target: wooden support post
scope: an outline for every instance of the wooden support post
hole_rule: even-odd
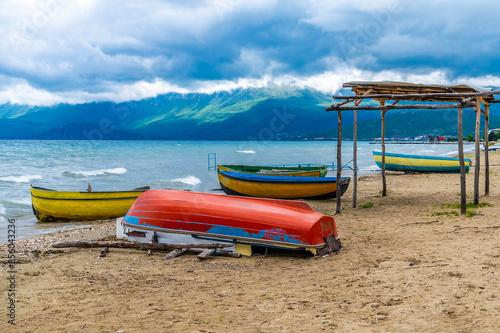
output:
[[[488,150],[489,144],[489,104],[485,104],[485,129],[484,133],[485,139],[485,195],[489,195],[489,187],[490,183],[489,170],[489,148]]]
[[[149,243],[153,244],[154,243],[158,243],[156,235],[156,233],[154,233],[154,235],[150,237]],[[147,254],[147,256],[151,256],[152,254],[152,249],[148,249]]]
[[[100,256],[99,254],[99,258],[105,257],[109,251],[109,248],[108,247],[104,247],[101,251]]]
[[[466,215],[466,190],[465,167],[464,157],[463,144],[463,126],[462,128],[463,109],[458,107],[458,119],[457,123],[458,139],[458,145],[460,165],[460,176],[461,198],[461,213]]]
[[[357,204],[357,179],[358,181],[357,172],[357,110],[354,110],[354,120],[353,141],[353,172],[354,172],[353,176],[354,180],[353,187],[353,202],[352,207],[355,208]]]
[[[381,120],[382,124],[381,135],[382,155],[382,196],[386,196],[387,195],[386,184],[385,163],[385,115],[386,111],[384,110],[382,111],[381,112]],[[384,101],[380,101],[380,105],[382,106],[384,105]]]
[[[476,111],[475,134],[475,163],[474,168],[475,166],[474,173],[474,205],[479,205],[479,187],[480,165],[480,155],[481,151],[480,144],[480,128],[481,106],[481,99],[477,97],[476,102]]]
[[[342,133],[342,119],[341,112],[339,109],[338,114],[338,128],[337,151],[337,185],[338,185],[340,181],[341,177],[342,162],[341,155]],[[336,188],[336,214],[341,214],[341,199],[340,201],[341,193],[341,188],[342,187],[338,186]]]

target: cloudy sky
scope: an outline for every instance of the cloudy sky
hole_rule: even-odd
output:
[[[422,83],[456,84],[462,83],[483,87],[500,87],[500,2],[496,0],[475,2],[458,0],[418,1],[396,0],[188,0],[165,1],[151,0],[1,0],[0,6],[0,103],[44,105],[98,101],[119,101],[135,100],[169,92],[210,92],[246,87],[259,87],[272,83],[314,88],[329,94],[337,92],[343,82],[355,80],[386,80]]]

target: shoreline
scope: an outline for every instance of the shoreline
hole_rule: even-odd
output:
[[[351,331],[374,332],[388,331],[413,332],[497,332],[500,307],[498,259],[500,223],[500,155],[494,152],[490,154],[491,170],[490,196],[480,195],[481,207],[468,209],[478,214],[467,217],[459,214],[459,174],[406,174],[389,172],[387,176],[388,197],[381,197],[381,174],[361,175],[358,185],[358,208],[352,208],[352,188],[342,198],[342,214],[335,215],[335,200],[307,200],[316,211],[334,216],[343,247],[339,253],[321,257],[310,257],[272,252],[241,258],[217,257],[202,261],[188,254],[167,261],[162,259],[166,252],[156,251],[149,258],[144,250],[112,249],[104,258],[99,258],[100,249],[67,249],[34,255],[44,247],[58,241],[103,239],[114,236],[114,223],[104,224],[84,230],[79,229],[15,242],[21,249],[21,242],[30,242],[25,252],[26,260],[16,265],[16,327],[23,332],[65,332],[79,330],[94,332],[142,332],[146,330],[176,332],[284,332]],[[468,202],[472,200],[473,172],[466,175]],[[2,265],[2,280],[7,275],[8,266]],[[484,171],[479,186],[483,191]],[[4,286],[0,293],[6,296],[8,291]]]
[[[91,226],[79,227],[52,232],[50,232],[22,238],[15,242],[20,243],[24,246],[27,244],[35,244],[33,249],[23,250],[23,253],[27,253],[31,250],[36,251],[40,251],[40,248],[44,248],[42,244],[52,244],[57,239],[63,239],[64,241],[81,240],[101,240],[107,237],[114,236],[108,232],[111,229],[115,229],[115,220],[111,220],[106,222],[100,221],[89,221],[90,223],[95,222],[96,224]],[[381,170],[358,174],[358,182],[374,177],[381,178]],[[405,175],[403,171],[386,171],[386,175]],[[474,152],[464,153],[464,158],[473,160]],[[0,251],[6,249],[8,242],[6,243],[0,243]],[[335,205],[335,199],[320,201],[318,202],[330,202]],[[300,200],[311,204],[311,202],[317,202],[317,200]],[[0,253],[0,265],[3,264],[3,257]],[[415,173],[422,175],[428,175],[432,173]],[[450,175],[461,175],[458,173],[450,173]],[[451,155],[449,156],[458,158],[458,154],[456,155]],[[55,252],[48,250],[46,246],[44,251]],[[345,197],[344,195],[341,200],[344,201]],[[351,186],[349,191],[350,193],[352,189]],[[217,189],[218,191],[222,191],[221,189]],[[471,168],[474,167],[471,163]],[[492,163],[490,159],[490,164]],[[470,174],[471,172],[465,174]],[[342,207],[346,204],[344,203]],[[33,240],[38,239],[38,241]]]

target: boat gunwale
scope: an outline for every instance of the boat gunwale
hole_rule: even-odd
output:
[[[336,177],[309,177],[267,176],[262,176],[251,174],[246,174],[235,172],[231,172],[220,170],[218,170],[218,173],[226,177],[236,180],[240,181],[244,181],[256,183],[268,183],[291,184],[308,184],[312,185],[325,184],[331,184],[336,183],[340,185],[343,185],[350,182],[350,177],[342,177],[338,182]]]
[[[151,189],[150,188],[146,189],[147,188],[139,188],[130,190],[112,191],[90,191],[92,192],[84,191],[62,191],[49,189],[41,187],[33,186],[31,184],[31,188],[37,190],[37,191],[55,193],[53,192],[64,193],[78,194],[76,193],[83,194],[91,194],[95,193],[96,194],[117,193],[138,192],[142,193],[147,191]]]
[[[386,151],[385,156],[388,157],[392,157],[408,159],[413,159],[434,160],[443,160],[454,161],[458,161],[461,159],[454,157],[433,156],[425,155],[413,155],[409,154],[393,153],[387,153]],[[383,152],[375,150],[372,152],[374,156],[381,156]],[[464,159],[464,161],[471,163],[471,159]]]
[[[133,229],[139,229],[159,232],[192,235],[206,236],[210,236],[216,238],[228,239],[232,239],[234,243],[238,243],[233,240],[243,240],[247,242],[252,244],[256,244],[260,243],[269,245],[278,244],[300,248],[304,247],[311,248],[323,248],[326,244],[326,242],[317,245],[313,245],[301,243],[293,243],[281,241],[260,239],[261,238],[253,238],[230,235],[225,235],[209,233],[205,232],[189,231],[174,229],[169,229],[162,227],[156,227],[144,225],[140,225],[132,224],[128,222],[122,220],[121,223],[126,227]],[[335,238],[339,239],[340,237]]]
[[[290,170],[290,172],[298,172],[305,171],[303,172],[312,171],[318,171],[327,169],[328,167],[327,165],[321,166],[307,166],[301,167],[303,166],[291,167],[285,167],[270,165],[232,165],[220,164],[222,165],[217,165],[218,168],[220,166],[229,169],[249,168],[251,169],[255,168],[256,169],[266,169],[268,170],[277,169],[278,172],[282,172],[286,170]],[[279,170],[282,169],[284,170]]]
[[[124,200],[137,199],[138,196],[128,197],[107,198],[60,198],[44,197],[38,196],[31,194],[31,196],[38,199],[49,200],[71,201],[95,201],[116,200]],[[81,192],[84,193],[88,193],[86,192]]]

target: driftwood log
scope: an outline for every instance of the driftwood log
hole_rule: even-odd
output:
[[[107,247],[112,248],[128,248],[144,250],[150,249],[157,250],[172,250],[176,249],[193,248],[221,248],[230,247],[234,244],[226,243],[207,243],[185,244],[157,243],[144,243],[120,241],[73,241],[71,242],[65,242],[57,243],[52,245],[53,248],[65,248],[69,247],[84,248]]]
[[[84,248],[89,248],[104,247],[99,257],[104,257],[109,251],[109,247],[120,248],[128,248],[142,250],[148,250],[148,254],[151,249],[158,250],[164,250],[171,251],[162,258],[166,260],[172,259],[185,253],[198,254],[197,258],[201,260],[209,258],[214,252],[218,256],[223,256],[227,257],[240,258],[241,254],[225,250],[221,250],[221,248],[234,246],[233,244],[227,243],[207,243],[185,244],[157,243],[144,243],[121,241],[72,241],[53,244],[52,247],[57,248],[65,248],[69,247]]]
[[[163,259],[168,260],[172,259],[181,255],[185,253],[196,254],[200,255],[201,254],[206,250],[202,249],[175,249],[164,256]],[[217,250],[216,253],[217,256],[220,256],[236,258],[240,258],[243,256],[239,253],[235,253],[231,251],[223,250]],[[207,259],[205,258],[200,258],[198,255],[198,259]],[[207,258],[209,257],[208,255]]]
[[[215,251],[215,249],[204,249],[197,257],[198,259],[203,260],[209,258]]]
[[[186,248],[182,249],[176,249],[166,254],[162,259],[169,260],[181,255],[187,251],[189,250]]]

